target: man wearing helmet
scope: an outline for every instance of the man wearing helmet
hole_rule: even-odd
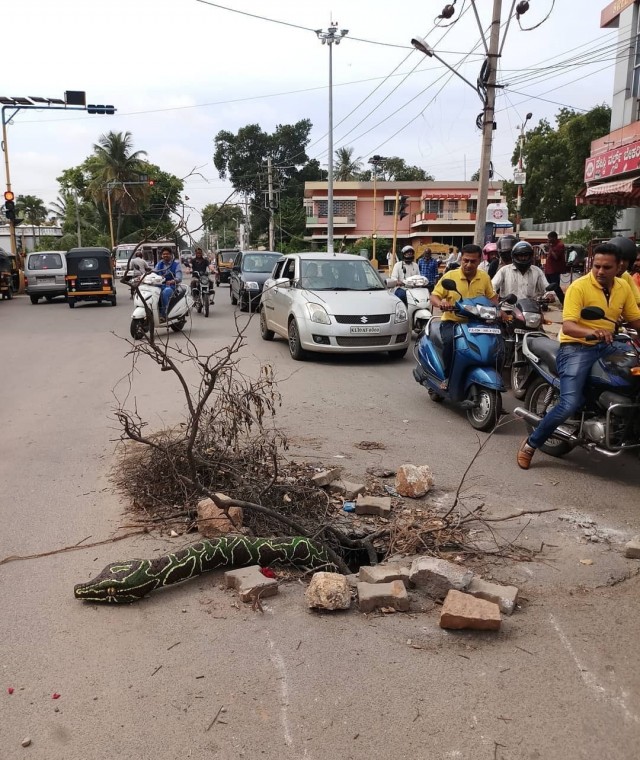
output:
[[[497,246],[500,262],[500,266],[511,264],[511,252],[514,245],[518,242],[516,236],[509,234],[500,237],[497,242]]]
[[[640,291],[636,283],[629,270],[634,266],[637,254],[636,244],[629,238],[625,238],[618,236],[607,241],[616,247],[620,252],[622,257],[618,268],[616,276],[626,281],[630,287],[637,304],[640,306]]]
[[[406,306],[407,304],[407,298],[404,286],[406,280],[412,276],[420,276],[420,271],[418,265],[415,261],[415,252],[412,246],[408,245],[402,248],[401,253],[402,258],[394,265],[389,284],[395,287],[394,294],[400,298]]]
[[[492,279],[493,286],[498,295],[503,298],[507,295],[514,294],[519,298],[529,298],[533,299],[547,295],[549,300],[553,300],[553,294],[545,291],[549,284],[542,270],[533,264],[534,258],[534,252],[532,247],[528,242],[520,241],[511,248],[511,263],[500,268]]]
[[[479,267],[480,271],[486,271],[490,278],[493,278],[498,270],[499,264],[498,251],[497,244],[492,242],[486,244],[483,249],[483,254],[485,258],[481,263]]]

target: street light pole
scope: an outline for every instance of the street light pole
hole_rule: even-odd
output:
[[[525,139],[525,127],[528,120],[532,118],[532,113],[528,112],[520,129],[519,146],[518,173],[520,176],[518,177],[517,192],[516,220],[515,233],[517,239],[519,236],[521,221],[521,213],[522,191],[523,184],[522,180],[523,164],[523,150]]]
[[[348,30],[344,29],[338,31],[337,24],[332,23],[326,31],[320,30],[316,30],[316,34],[323,44],[327,44],[329,49],[329,70],[328,141],[328,170],[327,209],[327,253],[334,254],[333,212],[333,102],[332,49],[333,43],[337,45],[346,34],[348,34]]]

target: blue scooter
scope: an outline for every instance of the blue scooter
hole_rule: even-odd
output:
[[[456,324],[454,335],[454,352],[451,370],[446,389],[443,385],[445,379],[442,356],[443,346],[440,334],[440,317],[431,317],[422,337],[414,349],[414,355],[417,361],[413,374],[416,381],[428,389],[430,398],[437,402],[449,400],[459,404],[466,410],[468,420],[475,429],[486,432],[494,429],[502,410],[502,393],[505,389],[501,374],[505,350],[499,307],[491,303],[486,297],[462,298],[454,304],[454,312],[469,321]],[[455,281],[446,279],[441,282],[445,290],[458,292]],[[518,299],[513,295],[508,295],[502,302],[512,304]]]

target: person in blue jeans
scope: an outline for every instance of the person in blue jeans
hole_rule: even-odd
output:
[[[517,454],[517,465],[524,470],[529,469],[534,454],[553,434],[556,428],[564,423],[580,410],[584,402],[584,389],[594,362],[607,355],[625,350],[624,346],[614,343],[614,324],[624,320],[637,330],[640,330],[640,312],[630,287],[625,281],[615,277],[622,256],[617,247],[608,243],[603,243],[595,247],[591,272],[572,283],[565,294],[562,329],[559,336],[561,344],[556,360],[557,369],[560,382],[560,396],[557,404],[547,412],[530,436],[522,442]],[[602,308],[608,320],[584,320],[581,316],[582,309],[589,306]],[[598,342],[588,340],[593,335]]]
[[[164,282],[162,289],[160,303],[160,315],[161,321],[166,320],[169,301],[173,295],[177,286],[183,280],[183,275],[181,266],[178,260],[174,258],[173,253],[170,248],[163,248],[161,252],[161,260],[156,266],[154,271],[164,276]]]

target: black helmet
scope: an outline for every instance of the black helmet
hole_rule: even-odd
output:
[[[401,252],[402,256],[405,261],[412,261],[415,256],[415,252],[412,246],[408,245],[402,248]]]
[[[534,251],[532,246],[526,241],[520,241],[515,244],[511,250],[511,254],[512,262],[520,272],[524,273],[530,268],[533,263],[534,257]]]
[[[627,270],[637,257],[637,250],[635,242],[629,238],[617,236],[612,238],[607,242],[617,248],[621,255],[622,260],[626,263]]]
[[[515,235],[502,235],[497,242],[497,247],[501,260],[505,263],[511,263],[511,253],[512,249],[517,242]]]

